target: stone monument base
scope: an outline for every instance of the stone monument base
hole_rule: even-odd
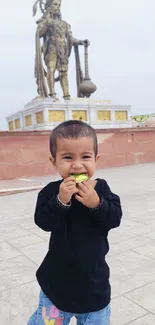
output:
[[[58,101],[54,101],[49,98],[41,98],[39,97],[26,104],[24,110],[19,111],[7,117],[8,126],[10,131],[35,130],[51,130],[55,127],[60,123],[64,121],[74,119],[81,120],[86,122],[96,129],[123,128],[132,127],[132,122],[130,116],[130,106],[116,105],[112,105],[110,101],[91,99],[79,98],[66,101],[62,102]]]

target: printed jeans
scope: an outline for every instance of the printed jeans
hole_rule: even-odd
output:
[[[39,304],[38,308],[34,314],[31,317],[27,325],[68,325],[72,317],[75,317],[77,320],[77,325],[110,325],[110,305],[109,305],[104,309],[97,312],[93,312],[85,314],[77,314],[69,313],[58,310],[42,291],[40,293]]]

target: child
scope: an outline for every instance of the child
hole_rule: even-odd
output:
[[[57,126],[53,131],[50,138],[50,146],[51,156],[50,160],[61,176],[62,180],[50,183],[39,193],[35,213],[35,223],[42,229],[48,232],[52,232],[50,240],[48,253],[43,261],[36,274],[41,290],[38,309],[29,320],[28,325],[68,325],[72,317],[76,317],[78,325],[110,325],[110,305],[111,293],[109,281],[109,268],[104,258],[109,251],[108,234],[111,228],[119,227],[122,215],[120,200],[118,196],[112,193],[107,183],[104,179],[100,179],[92,180],[96,167],[96,163],[99,157],[96,133],[92,127],[81,121],[76,121],[72,120],[63,123]],[[74,174],[83,174],[88,176],[89,180],[82,183],[77,183]]]

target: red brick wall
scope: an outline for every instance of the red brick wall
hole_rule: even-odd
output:
[[[101,156],[98,162],[98,168],[109,167],[113,167],[129,165],[138,164],[142,163],[155,162],[155,128],[153,129],[146,129],[122,130],[116,131],[107,139],[103,142],[99,144],[99,148]]]
[[[55,171],[51,165],[49,159],[49,137],[50,131],[32,131],[28,132],[0,132],[0,179],[8,179],[21,177],[45,175],[55,173]],[[98,162],[98,168],[121,166],[149,162],[155,162],[155,128],[148,128],[140,129],[120,129],[96,130],[99,142],[99,149],[101,156]]]

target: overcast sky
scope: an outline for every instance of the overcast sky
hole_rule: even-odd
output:
[[[83,39],[88,38],[91,43],[89,50],[90,72],[92,81],[96,83],[98,89],[94,97],[101,99],[107,99],[111,100],[113,104],[126,104],[132,106],[132,114],[149,113],[155,112],[155,0],[77,0],[62,0],[62,15],[64,20],[71,24],[74,38]],[[36,18],[32,18],[32,12],[33,0],[15,0],[5,1],[0,0],[1,7],[0,20],[0,124],[0,130],[8,128],[4,117],[24,108],[24,105],[31,100],[37,95],[34,74],[34,61]],[[72,97],[76,97],[75,63],[73,51],[70,61],[69,75],[70,83],[70,92]],[[57,92],[60,98],[62,97],[61,88],[57,86]],[[80,53],[83,60],[83,47]]]

